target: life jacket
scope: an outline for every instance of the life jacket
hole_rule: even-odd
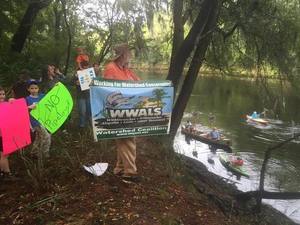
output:
[[[235,159],[231,161],[232,165],[237,166],[242,166],[244,161],[241,159]]]

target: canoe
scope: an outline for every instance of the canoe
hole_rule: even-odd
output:
[[[246,115],[247,119],[247,121],[254,122],[259,124],[266,125],[268,124],[268,121],[260,118],[257,118],[255,119],[248,115]]]
[[[206,133],[201,131],[195,130],[191,132],[190,130],[184,127],[181,128],[181,133],[185,135],[189,138],[194,139],[203,143],[207,144],[211,146],[215,149],[222,149],[227,152],[232,152],[232,150],[230,146],[230,140],[224,138],[220,140],[213,140],[205,136]]]
[[[244,166],[240,166],[234,165],[230,162],[230,156],[233,154],[224,153],[220,153],[218,156],[220,161],[224,167],[236,175],[239,175],[244,176],[249,178],[249,175],[246,170]]]

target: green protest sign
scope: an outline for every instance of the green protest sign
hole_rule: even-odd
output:
[[[73,106],[73,101],[71,96],[68,90],[62,83],[58,82],[36,106],[36,108],[31,111],[30,114],[46,128],[50,133],[54,133],[65,121],[72,110]]]

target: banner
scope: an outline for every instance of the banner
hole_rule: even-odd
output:
[[[77,71],[78,78],[80,85],[82,91],[90,89],[90,85],[93,80],[96,76],[94,69],[95,68],[90,68],[86,69]]]
[[[35,109],[31,110],[30,114],[44,126],[50,133],[54,133],[65,121],[68,117],[72,110],[73,106],[73,101],[71,96],[68,90],[62,83],[58,82],[47,94],[40,102],[38,102]]]
[[[91,106],[94,137],[96,141],[103,139],[122,138],[136,136],[144,136],[169,134],[169,132],[173,101],[173,97],[174,91],[170,81],[140,81],[136,82],[128,81],[98,80],[94,80],[94,84],[90,87]]]
[[[3,154],[6,155],[10,154],[30,144],[31,143],[30,130],[30,123],[28,109],[25,99],[21,98],[10,102],[5,102],[0,104],[0,127],[2,139],[3,147]]]

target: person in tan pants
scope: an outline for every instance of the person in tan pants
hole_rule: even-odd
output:
[[[122,139],[118,139],[116,140],[117,152],[117,162],[114,171],[115,174],[122,174],[126,176],[135,175],[137,174],[137,168],[135,163],[136,157],[136,145],[135,138],[126,138]]]
[[[117,154],[117,161],[116,166],[114,170],[114,174],[122,176],[124,181],[133,182],[137,182],[141,179],[137,176],[136,157],[136,145],[135,138],[123,138],[116,140]],[[103,74],[104,79],[121,80],[132,80],[137,81],[141,79],[132,72],[128,67],[129,62],[131,57],[131,53],[128,44],[121,44],[114,48],[115,53],[115,57],[106,65]]]

